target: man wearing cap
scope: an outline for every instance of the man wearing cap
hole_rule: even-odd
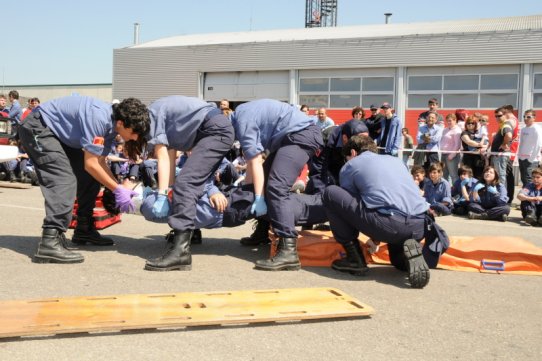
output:
[[[332,185],[326,188],[322,197],[334,237],[344,248],[346,252],[345,258],[333,262],[332,268],[341,272],[352,273],[359,275],[366,273],[368,269],[357,239],[360,232],[377,242],[387,242],[390,253],[391,263],[399,269],[407,269],[409,273],[409,281],[412,288],[423,288],[429,281],[429,268],[424,259],[419,241],[424,237],[425,223],[428,206],[401,160],[394,157],[378,155],[376,147],[370,138],[354,136],[343,146],[343,153],[348,161],[341,170],[339,186]]]
[[[381,125],[381,130],[380,134],[376,140],[376,143],[379,149],[379,154],[386,154],[394,156],[398,156],[398,152],[401,144],[402,136],[401,130],[402,130],[401,122],[395,113],[393,108],[390,103],[384,102],[380,107],[383,111],[383,117],[385,118],[380,121]]]
[[[380,133],[381,129],[381,122],[383,118],[383,115],[379,112],[379,108],[375,104],[371,104],[370,107],[371,115],[365,119],[365,123],[369,131],[369,136],[373,139],[377,139]]]

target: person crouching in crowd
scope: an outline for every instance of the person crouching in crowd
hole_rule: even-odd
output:
[[[521,202],[520,206],[524,221],[532,226],[538,225],[542,227],[542,168],[535,168],[532,172],[531,182],[524,186],[522,190],[518,193],[517,197]]]
[[[468,215],[468,206],[471,195],[475,185],[479,182],[477,179],[473,177],[473,170],[468,166],[464,165],[459,168],[458,174],[459,178],[454,182],[451,189],[454,206],[453,207],[452,212],[457,215]]]
[[[426,177],[426,173],[424,168],[420,165],[414,165],[411,169],[411,174],[413,179],[415,183],[418,187],[420,192],[421,197],[422,196],[424,195],[424,190],[426,182],[427,183],[431,181]]]
[[[424,197],[430,205],[430,210],[434,216],[443,216],[450,215],[453,207],[453,204],[451,196],[451,187],[448,181],[443,178],[443,168],[442,163],[438,162],[430,165],[429,170],[429,176],[430,182],[426,182],[424,188]]]
[[[496,169],[492,166],[488,166],[484,169],[483,176],[483,180],[476,185],[472,193],[471,200],[468,206],[469,211],[468,215],[469,219],[480,219],[499,220],[503,222],[507,221],[510,210],[510,206],[507,204],[508,200],[506,185],[501,183],[499,180],[499,175]]]

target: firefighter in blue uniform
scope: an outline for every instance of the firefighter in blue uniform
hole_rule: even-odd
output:
[[[206,180],[215,172],[234,142],[234,131],[230,121],[218,108],[200,99],[181,96],[169,96],[155,101],[149,107],[151,126],[148,143],[149,151],[153,151],[158,161],[158,197],[153,206],[153,214],[159,218],[169,215],[168,222],[173,231],[173,241],[166,244],[166,251],[162,256],[147,261],[144,269],[152,271],[190,270],[192,262],[190,250],[190,241],[195,228],[194,221],[196,214],[196,203],[203,193]],[[180,174],[175,178],[175,169],[176,151],[190,151],[191,155],[187,159]],[[173,198],[171,211],[167,197],[169,186],[173,186]]]
[[[255,199],[250,211],[258,217],[268,213],[274,232],[279,238],[277,253],[272,259],[256,261],[256,269],[273,271],[280,270],[295,270],[301,268],[297,252],[297,234],[290,190],[303,167],[314,153],[321,151],[323,144],[320,130],[307,115],[294,106],[274,100],[262,99],[243,104],[237,107],[232,119],[237,139],[239,140],[247,162],[247,171],[252,177],[255,194]],[[264,165],[263,154],[267,154]],[[266,184],[264,175],[268,178]]]
[[[343,167],[340,174],[340,186],[332,185],[326,188],[323,195],[323,203],[329,219],[332,232],[336,240],[343,245],[347,257],[333,262],[332,267],[338,271],[364,275],[368,270],[357,239],[360,232],[378,242],[387,242],[392,263],[399,269],[408,268],[410,285],[414,288],[423,288],[429,281],[429,268],[424,259],[419,242],[424,236],[425,221],[428,205],[420,194],[408,171],[400,159],[387,155],[377,155],[377,148],[371,137],[353,136],[342,149],[348,161]],[[402,266],[398,256],[402,256]]]
[[[40,263],[76,263],[83,262],[83,255],[67,249],[67,241],[64,235],[71,220],[75,197],[78,201],[77,218],[78,223],[71,241],[76,244],[113,245],[113,240],[102,236],[95,230],[93,214],[96,198],[102,184],[114,192],[116,203],[123,212],[132,211],[134,206],[131,199],[134,193],[119,185],[106,163],[105,158],[110,151],[114,138],[118,134],[125,140],[128,153],[133,159],[137,156],[144,138],[149,129],[149,117],[147,107],[137,99],[129,98],[118,104],[111,105],[95,98],[74,96],[55,99],[42,104],[31,113],[20,126],[19,131],[21,142],[34,164],[45,201],[46,216],[43,222],[42,237],[32,261]]]

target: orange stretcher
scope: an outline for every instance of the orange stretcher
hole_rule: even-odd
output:
[[[452,270],[480,272],[490,272],[535,275],[542,275],[542,249],[519,237],[493,236],[480,236],[478,237],[450,237],[450,248],[440,257],[438,268]],[[344,250],[341,245],[336,242],[330,231],[317,231],[300,231],[298,239],[298,250],[302,266],[330,267],[333,261],[340,258],[344,255]],[[359,238],[367,263],[384,264],[390,264],[386,243],[382,243],[376,253],[369,254],[366,243],[368,238],[361,233]],[[272,246],[271,255],[274,251]]]
[[[27,336],[46,336],[58,334],[89,332],[117,332],[123,330],[146,329],[181,328],[189,326],[244,324],[267,322],[280,322],[313,319],[322,319],[366,317],[374,313],[373,308],[360,302],[337,289],[331,288],[300,288],[296,289],[281,289],[244,291],[122,295],[110,296],[74,297],[0,302],[0,338]]]

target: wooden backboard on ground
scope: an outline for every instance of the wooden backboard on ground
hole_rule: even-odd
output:
[[[244,291],[122,295],[112,296],[94,296],[12,301],[0,301],[0,338],[24,336],[44,336],[69,333],[94,332],[108,332],[125,330],[146,329],[180,328],[191,326],[241,324],[294,321],[298,320],[366,317],[374,313],[373,308],[360,302],[337,289],[331,288],[301,288],[295,289],[252,290]]]

